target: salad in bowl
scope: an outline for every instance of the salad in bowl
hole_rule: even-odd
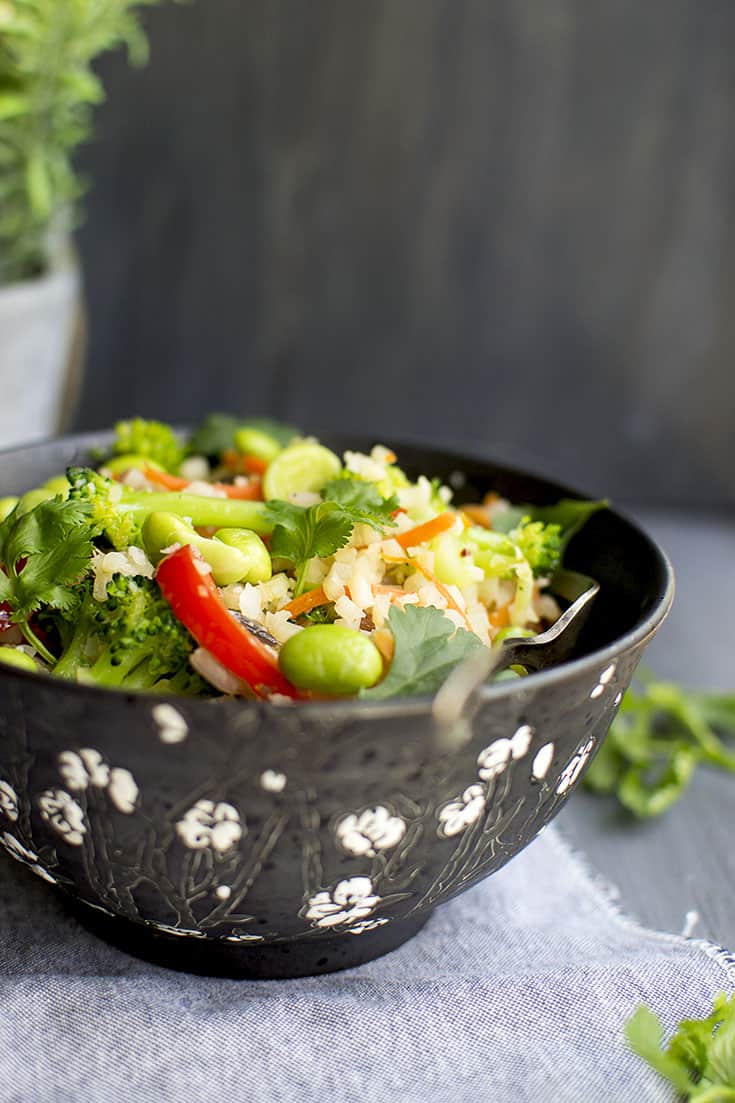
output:
[[[451,671],[474,650],[500,643],[509,636],[532,636],[555,622],[561,611],[550,585],[569,537],[602,503],[567,500],[545,508],[517,505],[491,491],[479,502],[453,503],[464,476],[455,471],[446,485],[426,473],[410,480],[392,449],[379,443],[369,451],[333,451],[317,440],[274,422],[213,415],[187,439],[164,423],[137,418],[117,424],[112,445],[89,466],[73,465],[30,492],[0,501],[0,661],[105,688],[196,696],[225,695],[266,699],[276,704],[359,696],[374,700],[436,692]]]

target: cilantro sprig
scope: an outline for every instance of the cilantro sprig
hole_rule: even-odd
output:
[[[662,814],[682,796],[698,766],[705,763],[735,774],[735,753],[729,750],[723,738],[735,738],[735,694],[727,695],[688,691],[674,684],[655,680],[639,675],[639,685],[626,693],[617,716],[606,739],[586,775],[585,786],[598,793],[614,794],[623,806],[642,819]]]
[[[664,1031],[658,1016],[645,1006],[639,1006],[625,1025],[626,1039],[632,1051],[649,1063],[659,1074],[670,1082],[681,1096],[692,1103],[735,1103],[735,997],[721,993],[714,1000],[712,1013],[701,1019],[684,1020],[680,1023],[667,1046],[663,1047]]]
[[[378,685],[362,693],[363,697],[374,700],[403,695],[431,694],[437,691],[454,668],[471,653],[484,646],[476,635],[456,626],[441,610],[435,607],[409,605],[402,610],[394,606],[390,610],[388,619],[395,643],[394,657],[387,675]]]
[[[0,561],[5,569],[0,572],[0,601],[10,606],[12,619],[20,628],[26,638],[48,662],[55,662],[55,658],[38,638],[29,624],[30,617],[43,606],[67,614],[73,609],[78,600],[75,586],[88,571],[93,551],[93,529],[90,524],[90,509],[86,503],[70,501],[57,497],[40,504],[20,517],[15,510],[0,526]]]
[[[395,497],[384,499],[372,484],[348,478],[339,478],[327,483],[322,492],[323,501],[306,508],[283,500],[273,500],[266,503],[274,528],[271,541],[271,552],[274,557],[287,559],[293,563],[296,575],[295,597],[303,591],[306,571],[309,561],[316,557],[325,558],[332,555],[347,544],[356,524],[364,522],[380,532],[393,523],[391,515],[398,505]]]
[[[395,525],[393,515],[399,507],[399,502],[395,495],[384,498],[373,483],[364,480],[342,477],[329,481],[322,490],[322,497],[325,501],[334,502],[350,513],[356,523],[362,522],[381,532],[386,527]]]

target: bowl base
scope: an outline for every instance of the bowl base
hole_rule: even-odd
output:
[[[277,942],[252,944],[170,935],[120,917],[104,915],[90,908],[82,901],[66,899],[66,905],[85,928],[124,952],[159,966],[199,975],[226,977],[234,979],[284,979],[328,973],[359,966],[393,951],[418,933],[432,914],[431,910],[409,919],[396,919],[373,930],[356,935],[347,933],[310,936]]]

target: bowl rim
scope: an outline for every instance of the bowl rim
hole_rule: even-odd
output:
[[[311,717],[342,715],[364,717],[429,715],[434,697],[428,694],[372,701],[353,697],[332,700],[275,704],[267,701],[236,698],[200,698],[140,691],[127,691],[60,679],[44,671],[32,672],[1,664],[0,679],[29,685],[38,682],[63,692],[110,701],[134,701],[150,708],[162,703],[185,709],[187,714],[211,709],[213,704],[230,709],[258,711],[282,708]],[[633,627],[604,647],[545,670],[530,673],[525,678],[484,684],[478,692],[482,704],[526,694],[531,687],[538,692],[578,675],[598,673],[621,655],[648,642],[668,615],[675,596],[675,576],[670,558],[658,542],[637,522],[624,511],[608,506],[609,512],[632,529],[649,548],[657,562],[662,583],[650,609]],[[542,482],[569,497],[580,498],[585,496],[579,491],[534,470],[509,464],[473,448],[459,452],[449,445],[434,445],[418,438],[404,437],[391,443],[397,453],[403,448],[434,452],[450,459],[456,459],[459,471],[465,461],[482,464]],[[97,447],[113,434],[111,428],[40,439],[0,450],[0,460],[17,453],[72,442],[82,447]],[[323,428],[321,435],[353,440],[356,447],[363,447],[369,437]],[[189,431],[187,426],[174,426],[179,431]]]

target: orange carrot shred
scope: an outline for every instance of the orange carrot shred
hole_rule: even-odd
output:
[[[456,516],[453,512],[445,512],[431,520],[407,530],[394,538],[399,545],[405,549],[424,543],[432,539],[451,528],[455,524]]]
[[[503,628],[509,626],[510,622],[510,610],[509,605],[505,605],[492,611],[489,615],[489,622],[496,628]]]
[[[322,587],[320,586],[315,589],[307,592],[294,599],[282,608],[288,612],[290,617],[294,619],[302,615],[323,604],[327,604],[329,601]]]

